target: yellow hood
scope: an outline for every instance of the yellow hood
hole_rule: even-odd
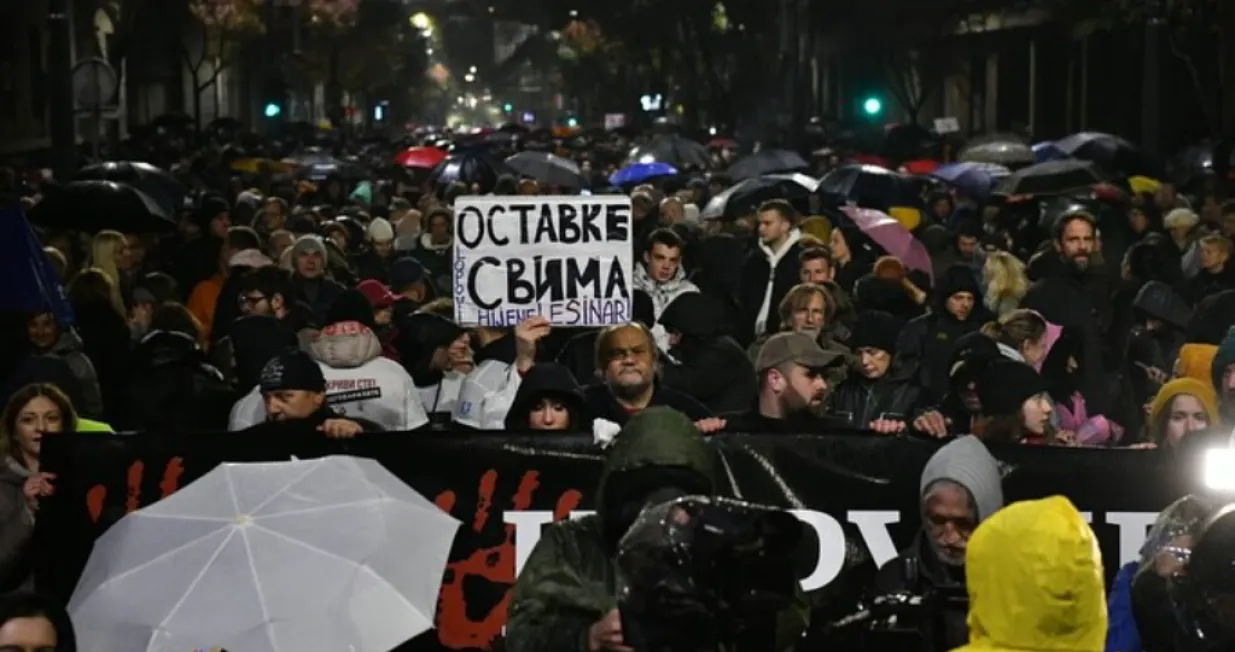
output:
[[[1096,538],[1086,522],[1066,498],[1057,496],[1039,500],[1018,502],[1001,510],[978,527],[969,543],[965,561],[970,607],[967,623],[970,631],[970,644],[958,649],[967,652],[995,651],[1028,652],[1099,652],[1104,649],[1107,621],[1102,564]]]

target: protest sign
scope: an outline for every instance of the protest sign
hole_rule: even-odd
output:
[[[631,204],[628,196],[608,196],[497,196],[461,198],[455,203],[453,289],[456,322],[464,326],[512,326],[532,315],[542,315],[558,326],[603,326],[630,321],[633,273]]]

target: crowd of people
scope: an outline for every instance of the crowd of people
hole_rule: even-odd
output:
[[[700,218],[701,207],[739,181],[719,171],[696,168],[619,188],[607,181],[619,165],[576,152],[589,183],[578,189],[528,177],[470,178],[415,184],[374,173],[357,181],[332,176],[315,185],[289,178],[233,175],[218,157],[190,157],[170,168],[193,192],[175,234],[39,230],[45,254],[65,286],[72,317],[47,309],[6,314],[1,368],[6,401],[0,419],[0,593],[30,586],[30,541],[39,498],[55,492],[55,478],[39,468],[40,441],[46,434],[76,431],[261,431],[294,422],[340,439],[374,431],[474,430],[603,432],[657,406],[685,414],[696,435],[720,432],[830,434],[846,431],[949,440],[922,474],[923,531],[904,555],[919,561],[911,578],[897,562],[881,571],[875,587],[884,593],[916,582],[963,587],[967,543],[976,526],[1003,507],[999,473],[988,444],[1177,449],[1194,434],[1235,416],[1235,266],[1235,207],[1209,182],[1188,196],[1164,178],[1153,191],[1091,201],[1090,193],[1041,222],[1035,198],[999,201],[936,185],[921,196],[904,230],[931,253],[928,266],[897,256],[824,198],[769,198],[742,215]],[[634,222],[633,320],[596,329],[560,328],[536,315],[509,329],[455,324],[451,295],[453,204],[466,195],[552,195],[581,193],[628,193]],[[537,549],[516,591],[510,631],[532,632],[510,646],[542,649],[564,636],[583,636],[591,649],[622,649],[619,625],[598,604],[585,606],[602,628],[571,629],[541,612],[580,588],[557,585],[564,553]],[[33,210],[43,191],[8,174],[4,197]],[[950,648],[968,641],[964,617],[949,618],[940,639]],[[687,470],[663,482],[711,493],[711,479]],[[625,500],[644,499],[650,485],[630,486]],[[677,435],[661,428],[651,440],[660,446]],[[595,545],[613,534],[604,523]],[[824,158],[820,173],[839,161]]]

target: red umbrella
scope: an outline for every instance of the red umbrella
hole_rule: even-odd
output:
[[[708,149],[715,149],[736,148],[737,144],[736,141],[730,138],[714,138],[705,145]]]
[[[447,157],[447,153],[435,147],[412,147],[395,155],[395,162],[404,167],[412,168],[431,169]]]
[[[919,159],[904,162],[902,166],[907,174],[916,175],[927,175],[936,170],[941,165],[937,161],[925,159]]]

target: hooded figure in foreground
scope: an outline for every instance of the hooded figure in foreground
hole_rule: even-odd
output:
[[[610,451],[597,490],[596,515],[559,522],[545,528],[516,582],[508,620],[506,646],[510,652],[568,652],[607,649],[626,645],[621,633],[615,560],[619,542],[645,507],[688,495],[714,495],[716,488],[713,454],[690,419],[681,413],[665,407],[650,407],[633,416],[622,429]],[[798,640],[808,621],[804,601],[799,593],[795,607],[780,614],[776,649],[788,649]]]
[[[1102,560],[1095,535],[1072,503],[1060,495],[1043,499],[1017,502],[1003,509],[979,526],[970,540],[966,555],[967,586],[970,602],[968,619],[969,645],[956,649],[961,652],[1039,651],[1070,652],[1096,652],[1103,650],[1107,627]]]

